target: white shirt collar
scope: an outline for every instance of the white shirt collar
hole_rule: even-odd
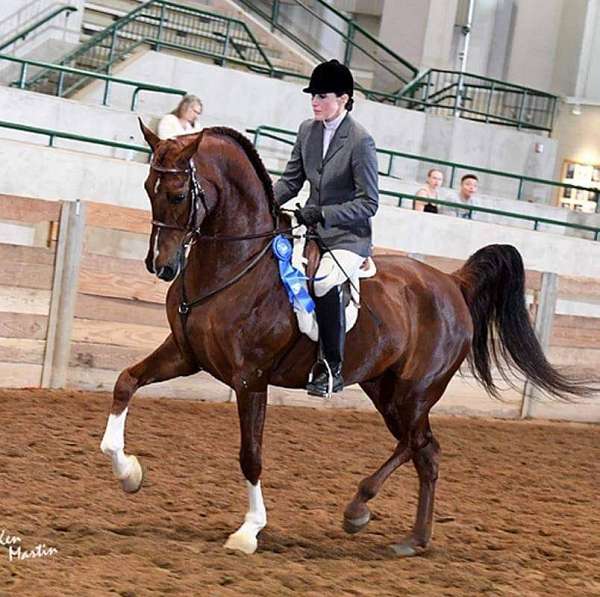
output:
[[[334,119],[330,121],[323,121],[324,128],[328,131],[334,132],[339,126],[343,120],[347,113],[347,110],[342,110],[339,116]]]

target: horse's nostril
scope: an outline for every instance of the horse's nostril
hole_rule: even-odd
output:
[[[171,266],[167,265],[159,269],[156,275],[161,279],[165,281],[171,281],[176,277],[177,269]]]

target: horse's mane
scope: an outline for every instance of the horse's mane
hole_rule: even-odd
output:
[[[242,148],[254,168],[259,179],[262,183],[271,207],[275,204],[273,186],[271,178],[263,162],[254,146],[248,138],[236,130],[226,127],[220,126],[218,127],[212,127],[205,129],[206,132],[215,134],[228,136],[236,141]]]

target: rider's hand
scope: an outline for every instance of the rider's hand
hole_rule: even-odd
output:
[[[307,205],[294,211],[294,215],[299,223],[308,227],[313,226],[318,223],[323,222],[323,216],[321,208],[317,206],[311,205]]]

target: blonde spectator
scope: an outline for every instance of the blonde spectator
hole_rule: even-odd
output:
[[[425,185],[416,192],[416,196],[431,199],[439,199],[439,189],[443,182],[443,173],[440,169],[433,168],[428,171]],[[423,210],[437,213],[437,205],[429,202],[428,203],[417,201],[415,207],[416,210],[423,211]]]
[[[167,139],[182,135],[198,132],[201,128],[198,121],[203,109],[203,105],[200,99],[194,95],[188,94],[183,97],[175,110],[171,113],[164,116],[160,121],[158,127],[158,136],[162,139]]]

